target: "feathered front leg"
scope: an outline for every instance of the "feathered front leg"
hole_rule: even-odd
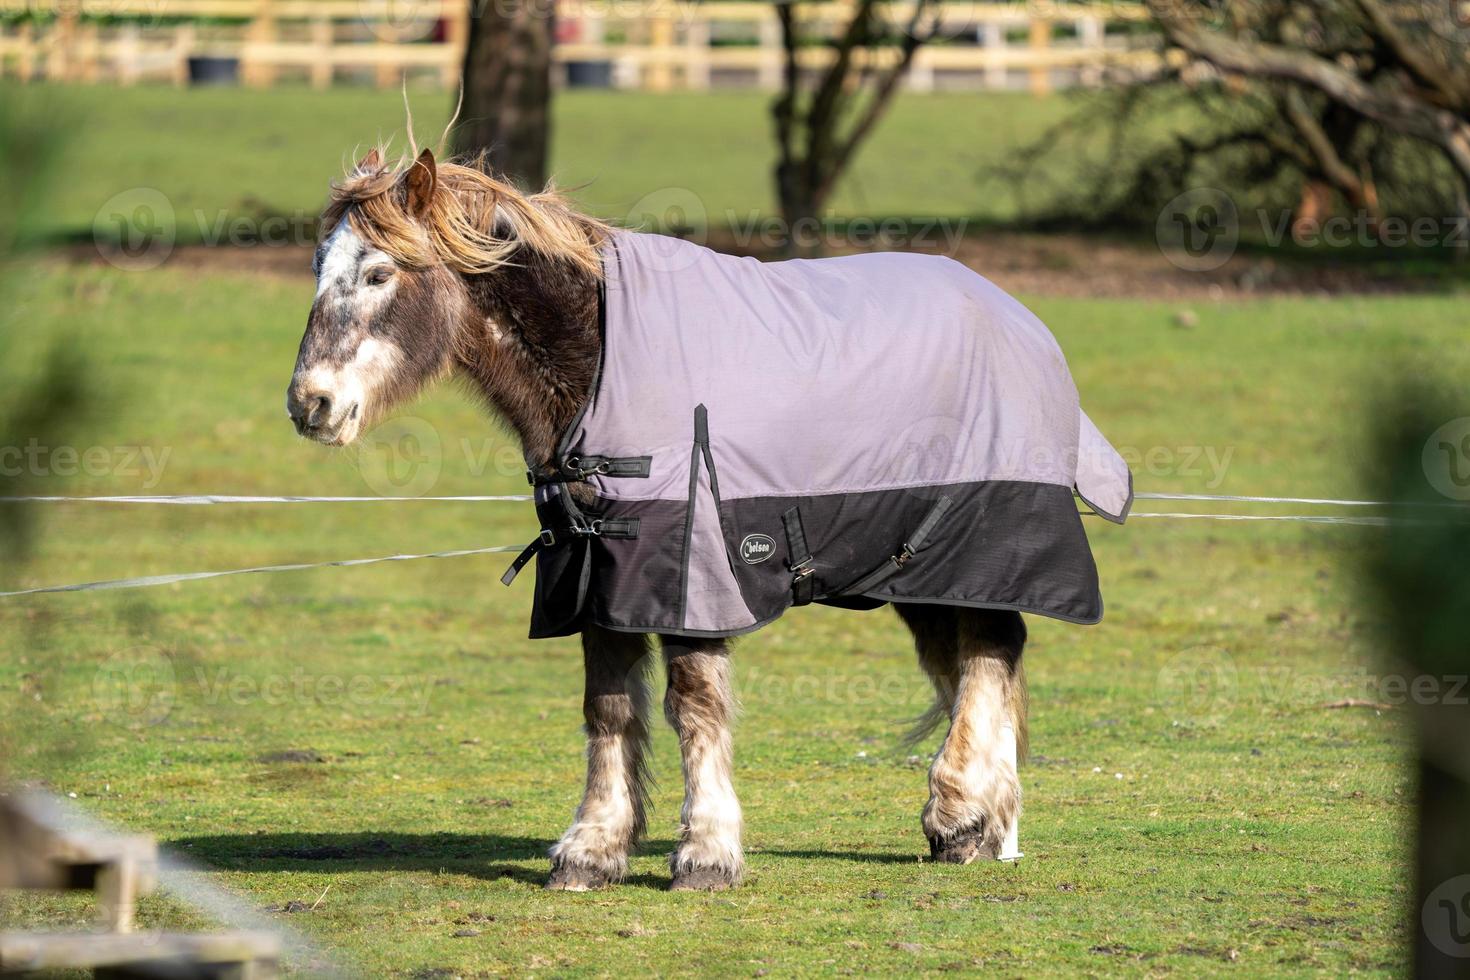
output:
[[[583,634],[586,687],[584,697],[588,766],[585,793],[571,826],[551,850],[552,872],[547,888],[578,891],[596,888],[621,879],[626,874],[627,857],[645,828],[647,722],[649,701],[646,673],[649,663],[647,637],[589,628]]]

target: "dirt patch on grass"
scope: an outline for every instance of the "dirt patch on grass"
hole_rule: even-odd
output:
[[[1324,257],[1300,257],[1239,250],[1217,269],[1196,271],[1180,268],[1153,243],[1086,236],[982,230],[968,235],[953,248],[952,256],[1011,293],[1043,296],[1133,298],[1154,300],[1247,298],[1256,296],[1377,294],[1441,291],[1454,282],[1444,275],[1408,274],[1390,265]],[[304,279],[310,278],[311,249],[299,246],[217,247],[192,245],[175,247],[161,267]],[[704,243],[718,250],[770,260],[783,257],[770,249],[745,242],[729,231],[714,231]],[[93,245],[78,243],[65,250],[71,261],[89,264],[106,263]],[[835,246],[828,254],[852,254],[863,249]],[[943,246],[915,251],[939,252]]]

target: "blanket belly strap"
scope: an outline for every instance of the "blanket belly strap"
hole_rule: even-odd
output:
[[[783,514],[782,519],[788,544],[788,567],[793,574],[792,586],[793,598],[792,604],[798,606],[812,603],[814,596],[814,571],[813,558],[805,534],[799,508],[793,506]]]
[[[906,540],[897,554],[891,556],[872,571],[835,593],[836,596],[860,596],[870,591],[903,569],[907,564],[922,548],[953,504],[950,496],[942,496],[934,505],[920,524]]]

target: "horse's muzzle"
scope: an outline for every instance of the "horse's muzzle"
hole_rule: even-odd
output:
[[[332,442],[341,424],[333,424],[334,405],[331,396],[323,392],[306,390],[294,386],[288,391],[287,412],[299,435],[325,442]],[[348,414],[354,418],[358,409],[354,404]]]

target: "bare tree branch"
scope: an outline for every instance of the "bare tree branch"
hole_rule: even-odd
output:
[[[1431,105],[1409,93],[1371,85],[1349,69],[1310,52],[1272,44],[1244,41],[1198,27],[1176,0],[1147,0],[1148,6],[1173,43],[1225,71],[1298,82],[1312,88],[1395,131],[1420,138],[1441,148],[1465,180],[1470,180],[1470,123],[1449,110]]]
[[[931,0],[917,0],[908,24],[898,60],[881,78],[865,111],[834,155],[834,164],[830,171],[832,180],[842,172],[859,145],[865,140],[887,109],[901,81],[907,75],[915,55],[920,46],[932,37],[933,30],[921,34],[919,30],[924,13]]]
[[[1397,61],[1425,88],[1443,94],[1448,101],[1449,107],[1463,110],[1470,105],[1470,85],[1463,73],[1463,66],[1444,62],[1432,56],[1429,46],[1412,42],[1376,0],[1355,0],[1356,5],[1375,33],[1392,53]]]

